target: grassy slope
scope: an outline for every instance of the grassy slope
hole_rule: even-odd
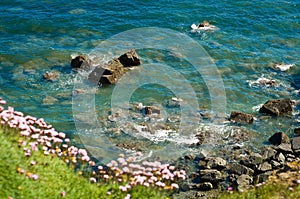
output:
[[[67,167],[66,164],[57,157],[47,156],[41,154],[41,152],[35,152],[29,157],[25,157],[22,148],[18,147],[18,142],[19,137],[14,135],[16,133],[9,130],[5,133],[0,129],[0,190],[0,199],[4,198],[13,197],[14,199],[29,198],[39,198],[43,199],[48,198],[68,198],[72,199],[87,198],[124,198],[127,193],[123,193],[118,190],[118,185],[106,184],[99,186],[89,183],[85,178],[74,173],[72,169]],[[130,191],[131,198],[166,198],[161,192],[143,187],[138,187]],[[38,175],[40,177],[35,181],[25,176],[27,171]],[[25,170],[25,174],[21,174],[16,171],[18,167],[19,167]],[[36,165],[32,166],[29,164],[32,160],[36,161]],[[63,197],[59,194],[63,191],[67,194]],[[112,192],[112,196],[107,194],[108,191]]]
[[[127,193],[123,193],[118,190],[118,185],[108,184],[103,184],[99,186],[90,183],[84,178],[75,173],[72,169],[67,167],[58,157],[49,155],[45,156],[38,152],[32,153],[31,157],[25,157],[22,148],[18,147],[18,140],[19,138],[13,130],[9,130],[5,133],[0,129],[0,191],[0,198],[7,198],[10,196],[16,199],[26,198],[39,198],[43,199],[48,198],[68,198],[72,199],[83,198],[124,198]],[[270,184],[259,187],[244,193],[222,193],[218,198],[223,199],[232,198],[236,199],[269,198],[300,198],[300,186],[293,187],[293,191],[290,190],[286,183],[270,183]],[[132,198],[166,198],[166,196],[161,192],[141,187],[136,187],[130,193]],[[40,177],[37,181],[25,177],[27,171],[36,174]],[[25,174],[20,174],[15,171],[19,167],[25,170]],[[29,164],[32,160],[36,161],[36,165],[32,166]],[[59,194],[63,191],[67,194],[63,197]],[[107,191],[112,192],[112,195],[107,195]]]

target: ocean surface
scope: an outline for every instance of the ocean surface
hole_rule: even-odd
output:
[[[257,119],[252,125],[238,126],[220,122],[211,122],[204,119],[190,122],[213,134],[218,133],[205,145],[218,145],[217,137],[223,136],[234,128],[242,128],[249,132],[249,138],[238,144],[247,144],[254,148],[265,144],[269,136],[276,132],[283,131],[292,137],[292,129],[299,125],[299,105],[294,106],[293,117],[263,118],[258,112],[258,107],[270,99],[290,98],[299,101],[300,89],[300,0],[286,1],[273,0],[233,1],[160,1],[93,1],[23,0],[1,0],[0,5],[0,96],[16,109],[37,117],[42,117],[59,131],[63,131],[73,138],[73,142],[79,145],[92,146],[91,153],[100,158],[110,158],[127,147],[153,152],[162,159],[179,155],[192,148],[186,142],[182,145],[177,143],[181,135],[173,137],[168,134],[169,126],[179,127],[176,123],[172,124],[172,118],[179,119],[183,115],[179,107],[168,107],[169,100],[173,97],[185,99],[196,98],[197,108],[189,111],[191,118],[201,117],[200,112],[212,113],[211,90],[218,89],[207,86],[207,81],[213,81],[216,76],[206,79],[198,73],[193,65],[180,56],[181,49],[189,48],[190,42],[184,43],[186,47],[180,46],[184,42],[176,37],[168,37],[168,43],[162,43],[164,49],[156,49],[162,37],[174,32],[177,36],[182,34],[199,44],[200,48],[188,55],[191,60],[196,59],[195,54],[200,51],[210,57],[220,78],[218,84],[226,93],[224,106],[223,121],[234,110],[254,114]],[[117,86],[105,86],[87,89],[87,85],[83,86],[83,91],[78,88],[78,72],[71,70],[70,63],[72,57],[82,54],[93,56],[99,63],[109,61],[103,54],[118,55],[109,48],[101,48],[101,43],[119,34],[123,34],[129,49],[135,48],[135,38],[141,44],[154,44],[137,50],[142,62],[143,72],[141,76],[151,76],[148,84],[125,87],[121,96],[132,91],[129,102],[130,106],[136,103],[158,106],[163,114],[162,118],[152,118],[136,112],[130,113],[130,121],[121,121],[116,123],[107,119],[111,113],[112,95],[119,96],[115,91]],[[218,28],[210,31],[192,31],[190,25],[199,23],[205,19]],[[86,105],[78,106],[75,93],[93,92],[86,95]],[[163,130],[156,129],[148,135],[140,128],[149,124],[156,127],[160,121]],[[59,78],[54,81],[45,80],[42,75],[46,72],[59,72]],[[277,62],[292,66],[288,71],[282,71],[272,68]],[[275,80],[276,85],[262,85],[256,82],[260,78]],[[187,92],[176,95],[177,89],[185,90],[186,86],[192,88],[195,96]],[[140,34],[148,31],[148,27],[154,27],[153,35],[139,38]],[[185,132],[192,131],[186,121],[182,127]],[[168,49],[168,45],[173,46],[180,44],[178,48],[172,50]],[[160,67],[143,67],[143,64],[155,65]],[[125,80],[134,79],[128,72]],[[90,106],[94,110],[93,114],[85,108]],[[93,122],[96,117],[96,124],[81,125],[85,123]],[[202,146],[198,146],[192,150],[199,150]],[[175,85],[173,90],[167,85]],[[83,113],[77,118],[79,111]],[[152,80],[159,79],[155,84]],[[131,37],[132,32],[135,37]],[[87,142],[85,137],[89,137]]]

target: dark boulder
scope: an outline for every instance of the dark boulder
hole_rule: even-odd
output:
[[[131,50],[127,52],[119,57],[118,59],[120,62],[124,67],[128,67],[137,66],[141,64],[141,62],[135,50]]]
[[[100,65],[96,67],[95,68],[89,75],[88,77],[89,81],[90,81],[95,84],[105,85],[110,84],[115,84],[121,77],[124,74],[129,70],[127,67],[131,67],[136,66],[141,64],[140,60],[134,50],[131,50],[122,55],[118,58],[116,58],[104,65]]]
[[[105,84],[103,85],[110,84],[115,84],[118,80],[125,72],[123,68],[123,65],[117,60],[119,59],[114,59],[107,64],[103,66],[98,66],[90,73],[88,77],[89,81],[90,81],[95,84]]]
[[[204,183],[200,183],[196,185],[196,188],[201,191],[208,191],[212,189],[213,189],[213,187],[212,183],[208,182],[202,182]]]
[[[297,137],[295,136],[300,136],[300,127],[298,127],[294,129],[294,136]]]
[[[92,66],[91,64],[91,60],[86,56],[84,55],[80,55],[71,60],[71,68],[73,69],[77,69],[90,70]]]
[[[241,112],[233,111],[232,113],[231,111],[230,120],[233,122],[241,124],[252,124],[254,120],[254,116],[253,115]]]
[[[274,134],[269,138],[269,142],[274,145],[279,145],[283,143],[288,143],[290,142],[289,138],[286,134],[282,132],[279,132]]]
[[[152,106],[146,106],[144,109],[145,114],[147,115],[156,114],[160,114],[160,109],[158,107]]]
[[[292,105],[293,103],[290,98],[286,98],[284,99],[272,100],[272,99],[267,101],[260,109],[259,112],[261,113],[273,115],[277,116],[284,115],[288,115],[292,113],[293,109]]]

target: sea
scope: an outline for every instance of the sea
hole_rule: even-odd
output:
[[[0,96],[18,111],[44,119],[58,130],[67,133],[75,145],[86,148],[101,162],[117,157],[119,153],[131,154],[139,150],[145,153],[145,158],[167,159],[177,158],[186,153],[198,153],[203,147],[214,153],[225,144],[232,144],[224,141],[237,132],[242,132],[243,139],[233,144],[246,145],[254,149],[268,144],[268,139],[274,132],[285,132],[288,136],[293,137],[293,129],[299,126],[299,104],[295,105],[291,117],[270,117],[259,113],[259,107],[270,99],[290,98],[299,102],[300,88],[300,0],[294,0],[210,1],[206,0],[198,1],[194,0],[172,1],[163,0],[153,1],[145,0],[135,1],[95,0],[65,1],[51,0],[1,0],[0,5]],[[114,85],[90,85],[85,78],[86,72],[71,70],[70,60],[78,55],[87,55],[93,62],[94,66],[103,64],[131,49],[135,49],[141,60],[142,64],[129,71]],[[239,111],[255,115],[254,123],[249,125],[237,125],[228,121],[231,111]],[[191,30],[191,24],[198,24],[206,19],[214,27],[208,30]],[[160,115],[148,115],[142,110],[143,106],[154,106],[160,109]],[[199,143],[194,136],[199,132],[210,138],[203,144]],[[57,78],[52,81],[42,77],[47,72],[59,74]],[[288,70],[281,70],[275,66],[287,66]],[[273,80],[275,84],[264,83]]]

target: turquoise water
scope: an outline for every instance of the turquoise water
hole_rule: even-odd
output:
[[[71,56],[82,54],[88,54],[103,41],[119,33],[136,28],[151,27],[168,28],[187,35],[200,44],[207,52],[214,61],[221,75],[225,89],[227,102],[226,109],[227,115],[234,109],[258,115],[253,107],[263,103],[271,98],[278,98],[289,97],[295,100],[299,99],[299,89],[292,84],[298,84],[300,71],[299,65],[300,49],[300,1],[253,1],[249,2],[239,1],[181,1],[180,3],[172,1],[81,1],[74,3],[74,1],[9,1],[3,0],[0,4],[1,17],[0,22],[0,95],[17,109],[29,114],[44,118],[58,129],[71,135],[84,133],[76,131],[72,109],[72,95],[74,87],[74,79],[77,74],[70,69]],[[194,73],[194,68],[182,59],[169,52],[143,49],[138,52],[144,62],[165,63],[171,65],[185,77],[194,89],[198,98],[199,109],[210,109],[211,105],[209,93],[204,81],[199,74]],[[296,106],[293,118],[286,118],[259,120],[253,125],[248,128],[258,133],[258,137],[254,143],[261,144],[272,132],[282,131],[290,133],[289,129],[299,125],[295,120],[300,106]],[[137,90],[132,97],[130,102],[141,102],[147,105],[155,104],[164,109],[164,102],[175,95],[169,89],[162,86],[146,85]],[[96,94],[96,111],[101,121],[106,119],[110,110],[110,99],[114,86],[97,88]],[[192,32],[190,26],[194,23],[199,23],[205,19],[220,29],[213,31]],[[254,81],[263,76],[277,81],[278,87],[249,86],[249,82]],[[47,71],[59,71],[60,75],[58,81],[51,82],[43,79],[43,74]],[[271,66],[278,62],[294,65],[291,69],[285,72],[273,70]],[[106,122],[100,122],[99,133],[107,131]],[[57,100],[45,102],[47,96],[53,97]],[[164,110],[176,115],[178,110]],[[178,84],[183,83],[179,78]]]

